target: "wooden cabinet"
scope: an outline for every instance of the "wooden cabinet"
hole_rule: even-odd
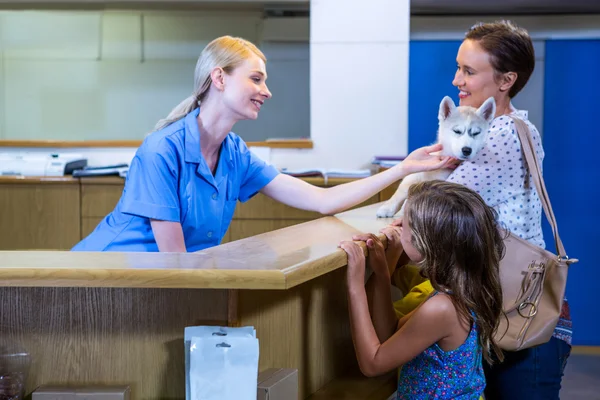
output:
[[[81,236],[80,217],[80,203],[79,180],[70,178],[50,179],[24,179],[16,180],[3,177],[0,181],[0,250],[35,250],[39,249],[68,250],[79,241]]]
[[[238,203],[229,228],[223,239],[223,243],[237,240],[309,221],[322,217],[320,213],[301,210],[285,205],[259,193],[245,203]],[[86,178],[81,180],[82,238],[90,233],[103,218],[114,209],[121,195],[123,188],[123,181],[119,178]],[[324,187],[324,179],[314,178],[307,178],[309,183]],[[360,207],[378,202],[380,197],[376,195],[356,207]],[[341,179],[332,180],[331,185],[341,184],[350,181]]]
[[[102,219],[112,211],[121,197],[124,183],[123,179],[116,177],[104,177],[73,179],[69,177],[51,178],[33,178],[21,179],[5,177],[0,179],[0,250],[29,250],[42,249],[65,250],[69,249],[93,231]],[[229,242],[313,220],[323,217],[319,213],[296,209],[275,201],[259,193],[247,202],[238,204],[230,226],[222,242]],[[394,185],[357,206],[360,207],[376,203],[390,197],[398,185]],[[326,186],[322,178],[305,178],[309,183],[319,186]],[[346,179],[330,179],[328,185],[334,186],[350,181]]]
[[[92,232],[102,219],[113,210],[120,198],[123,190],[123,179],[114,177],[99,178],[81,178],[81,238],[85,237]]]
[[[246,203],[238,203],[238,205],[229,229],[222,242],[233,241],[309,221],[323,217],[320,213],[302,210],[287,206],[259,193]],[[379,201],[379,195],[376,195],[353,208],[374,204]]]

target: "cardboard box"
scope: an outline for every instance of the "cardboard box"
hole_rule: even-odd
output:
[[[297,369],[283,369],[273,368],[261,372],[258,377],[257,400],[298,400],[298,374]]]
[[[77,387],[44,385],[37,388],[32,394],[32,400],[130,400],[130,390],[129,386],[83,386]]]

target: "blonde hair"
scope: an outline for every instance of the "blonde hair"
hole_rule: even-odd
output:
[[[191,96],[190,96],[177,105],[165,118],[158,121],[155,126],[155,130],[159,130],[182,118],[200,105],[201,101],[205,99],[212,82],[211,73],[215,67],[221,67],[228,75],[244,61],[254,55],[259,56],[266,64],[266,58],[262,52],[252,43],[242,38],[229,36],[222,36],[211,41],[203,50],[200,55],[196,64],[194,76],[194,90]]]

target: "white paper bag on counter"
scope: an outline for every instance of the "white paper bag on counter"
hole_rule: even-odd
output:
[[[256,337],[256,331],[253,326],[241,327],[202,326],[194,326],[190,327],[186,327],[184,331],[185,374],[186,396],[186,400],[191,400],[190,389],[190,349],[192,337],[225,337],[238,336],[254,338]]]
[[[259,352],[258,339],[246,336],[228,336],[192,337],[190,351],[190,388],[191,400],[256,400]]]

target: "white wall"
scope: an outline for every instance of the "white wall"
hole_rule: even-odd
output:
[[[108,138],[126,139],[117,131],[134,132],[138,139],[176,103],[191,90],[192,70],[185,65],[192,65],[206,40],[222,33],[253,35],[252,23],[231,27],[215,23],[223,15],[211,14],[205,24],[195,24],[188,13],[167,17],[162,12],[97,12],[92,13],[62,12],[60,25],[32,12],[11,12],[0,12],[0,48],[5,49],[0,55],[0,135],[8,130],[15,133],[15,138],[25,138],[35,130],[57,129],[61,132],[102,132]],[[392,49],[386,44],[370,54],[363,64],[348,62],[353,72],[342,77],[347,81],[348,100],[347,119],[332,120],[330,128],[311,133],[316,148],[303,150],[272,149],[271,160],[276,166],[294,168],[326,166],[352,168],[363,168],[375,153],[400,154],[407,139],[405,110],[399,110],[397,124],[389,129],[369,129],[373,111],[398,93],[405,97],[401,87],[375,97],[364,97],[356,89],[355,81],[369,81],[371,85],[385,86],[394,70],[403,75],[404,60],[400,60],[397,69],[393,66],[383,72],[378,68],[380,55]],[[600,38],[600,16],[582,16],[517,17],[511,18],[528,29],[536,41],[559,38]],[[410,21],[410,39],[415,40],[458,40],[476,20],[491,21],[495,17],[413,17]],[[540,126],[543,109],[543,47],[536,44],[538,60],[536,72],[526,91],[516,98],[515,104],[520,107],[522,103],[530,109],[531,118]],[[297,51],[292,51],[297,62],[307,63],[303,50],[299,50],[307,37],[307,22],[296,21],[295,24],[276,22],[267,29],[259,24],[252,40],[259,40],[263,28],[265,38],[281,39],[277,26],[287,27],[285,40],[293,43]],[[98,105],[98,114],[75,115],[69,122],[58,117],[63,110],[57,104],[44,111],[36,102],[38,97],[57,101],[72,95],[75,100],[66,103],[74,107],[84,100]],[[88,152],[91,165],[130,161],[135,149],[72,149],[68,152]],[[7,13],[36,18],[39,29],[32,39],[17,20],[5,25]],[[156,85],[151,77],[164,72],[161,68],[169,63],[182,72],[173,75],[168,85]],[[352,27],[358,17],[337,14],[338,21],[321,20],[323,24],[332,24],[332,29],[343,31],[343,26]],[[48,74],[56,79],[52,85],[36,92],[31,83]],[[92,83],[104,89],[101,100],[88,95],[87,89]],[[110,126],[118,115],[131,115],[124,128]],[[273,109],[286,108],[288,101],[274,104]],[[328,69],[327,64],[313,64],[311,68]],[[26,81],[17,87],[14,83],[17,77]],[[135,90],[122,90],[125,84],[132,84]],[[351,36],[350,32],[340,38],[341,43]],[[55,46],[59,42],[68,41],[69,46]],[[271,46],[281,48],[286,42],[279,42]],[[277,123],[275,114],[266,121]],[[146,39],[143,46],[140,37],[143,31]],[[117,79],[129,70],[127,79]],[[44,149],[35,151],[52,152],[58,149]],[[337,104],[321,104],[324,109]],[[74,62],[73,53],[82,59]],[[23,116],[22,109],[31,111]],[[27,149],[11,149],[19,152]],[[147,22],[145,30],[140,29]]]
[[[4,121],[0,137],[7,139],[53,139],[57,140],[114,139],[141,139],[150,131],[157,120],[164,116],[178,103],[192,92],[194,67],[200,51],[214,37],[225,34],[241,36],[255,42],[259,40],[261,14],[256,12],[233,13],[201,12],[188,13],[130,12],[33,12],[6,11],[0,14],[0,50],[3,55],[3,71],[2,87],[4,102]]]
[[[0,11],[0,139],[27,140],[142,140],[156,122],[192,92],[194,68],[199,53],[210,40],[224,34],[240,36],[259,44],[269,59],[269,86],[276,96],[262,112],[259,121],[244,122],[234,128],[247,141],[263,140],[269,137],[310,137],[308,18],[265,20],[258,11],[230,11],[198,10],[181,12],[152,11]],[[136,149],[18,149],[2,148],[0,152],[54,152],[83,153],[88,156],[90,165],[129,162]]]
[[[545,51],[544,40],[557,39],[600,38],[600,15],[550,16],[508,16],[430,17],[410,17],[410,40],[461,40],[468,28],[478,21],[488,22],[498,19],[510,19],[528,29],[533,39],[536,52],[536,68],[527,86],[514,100],[514,105],[518,108],[528,110],[530,119],[543,134],[543,112]],[[342,166],[350,168],[364,168],[374,154],[404,154],[406,149],[403,144],[407,142],[407,127],[404,123],[401,128],[375,131],[364,129],[352,130],[332,129],[321,138],[312,131],[312,138],[315,143],[315,150],[272,149],[271,158],[275,165],[296,168],[315,166]],[[385,85],[388,81],[388,75],[379,73],[379,69],[364,67],[358,72],[362,79],[369,79],[375,85]],[[349,111],[347,116],[351,122],[357,119],[368,122],[371,116],[365,113]],[[385,104],[394,94],[377,98],[367,100],[376,104]],[[373,65],[378,67],[380,58],[378,54],[370,55]],[[345,147],[339,143],[351,143],[351,151],[345,151]],[[326,155],[318,150],[325,145],[329,147]],[[381,151],[377,143],[384,143],[388,146]],[[404,73],[402,63],[397,69],[399,75]],[[405,119],[404,108],[397,112]],[[346,26],[354,26],[348,21],[344,21]],[[433,54],[431,62],[438,62]],[[360,110],[358,99],[356,110]],[[389,13],[395,19],[396,13]],[[352,86],[352,79],[349,79],[349,86]],[[389,145],[398,142],[402,145]]]
[[[277,42],[263,40],[259,46],[267,58],[267,71],[268,75],[267,84],[273,96],[261,110],[259,118],[255,120],[241,121],[234,127],[234,131],[247,141],[262,141],[268,138],[301,138],[310,137],[310,78],[309,70],[310,66],[310,55],[308,41],[294,42]]]
[[[399,134],[406,131],[408,116],[407,94],[408,82],[408,58],[410,10],[408,1],[382,0],[371,0],[367,8],[364,3],[344,0],[311,1],[310,18],[310,83],[311,135],[314,145],[313,150],[302,152],[275,152],[273,158],[274,164],[295,168],[309,165],[327,168],[356,168],[368,166],[373,155],[406,152],[407,140]],[[391,14],[395,18],[386,18]],[[302,158],[293,158],[297,154]]]

